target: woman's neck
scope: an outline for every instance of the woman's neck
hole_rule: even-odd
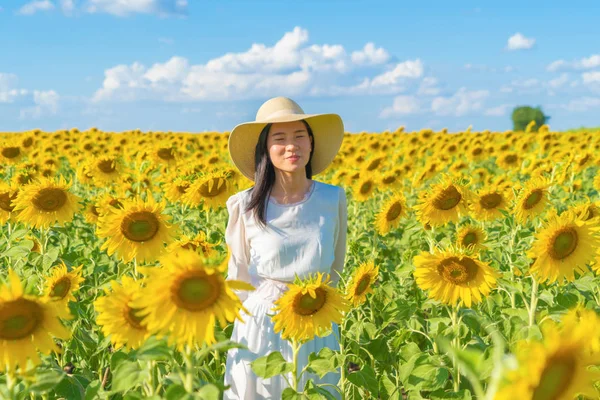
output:
[[[293,175],[289,174],[276,174],[276,178],[270,195],[283,202],[291,202],[299,200],[303,198],[310,188],[313,180],[307,178],[304,170],[302,175],[296,174]]]

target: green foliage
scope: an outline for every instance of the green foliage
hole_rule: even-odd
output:
[[[551,117],[544,115],[540,107],[533,108],[529,106],[520,106],[514,108],[512,115],[513,129],[515,131],[524,131],[527,126],[531,121],[535,121],[536,124],[532,131],[537,131],[541,126],[547,122]]]

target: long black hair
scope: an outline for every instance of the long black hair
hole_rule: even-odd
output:
[[[266,226],[266,205],[273,186],[275,182],[275,168],[270,158],[267,146],[267,137],[272,124],[270,123],[264,127],[259,136],[255,149],[255,184],[251,190],[251,196],[246,211],[252,210],[257,221],[264,227]],[[312,130],[309,124],[305,121],[301,120],[304,124],[310,138],[312,138],[312,143],[309,161],[305,168],[307,178],[312,180],[312,169],[311,162],[315,146],[314,138]]]

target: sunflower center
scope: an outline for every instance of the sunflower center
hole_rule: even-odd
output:
[[[470,258],[466,257],[459,259],[456,257],[451,257],[444,260],[438,265],[438,273],[448,282],[459,285],[468,285],[476,276],[479,269],[475,261]]]
[[[132,327],[139,330],[145,330],[146,328],[142,325],[143,317],[138,317],[137,314],[140,310],[141,309],[132,308],[127,306],[123,315],[125,319],[129,324]]]
[[[504,159],[504,161],[508,164],[513,164],[517,162],[518,158],[516,155],[507,155]]]
[[[123,207],[122,203],[117,199],[111,199],[109,203],[109,205],[115,208],[122,209]]]
[[[382,180],[383,183],[387,185],[390,184],[394,183],[396,181],[396,177],[394,175],[391,175],[384,177]]]
[[[435,208],[443,210],[449,210],[453,208],[461,201],[462,197],[456,187],[453,185],[445,189],[433,200],[433,204]]]
[[[477,242],[477,236],[475,232],[468,232],[463,238],[462,243],[463,241],[463,245],[467,246],[472,244],[476,244]]]
[[[386,220],[389,221],[394,221],[401,214],[402,210],[402,206],[399,202],[395,202],[389,209],[386,214]]]
[[[356,286],[355,295],[360,295],[364,293],[368,288],[370,284],[371,280],[370,276],[368,275],[364,275],[359,281]]]
[[[0,339],[5,340],[17,340],[26,338],[33,334],[38,328],[42,324],[44,315],[43,310],[36,302],[22,298],[11,301],[3,302],[0,306]]]
[[[111,173],[115,171],[115,164],[114,160],[102,160],[98,162],[97,166],[102,172],[107,173]]]
[[[11,196],[8,192],[3,192],[5,193],[0,193],[0,208],[8,212],[12,212],[13,211],[15,206],[11,205],[12,200],[14,200],[17,196],[16,192],[15,194]]]
[[[478,148],[480,147],[476,148],[472,151],[472,153],[475,157],[476,156],[480,155],[483,151],[482,148]]]
[[[221,284],[215,275],[208,275],[202,272],[197,272],[190,276],[184,277],[176,282],[172,294],[173,301],[180,307],[190,311],[200,311],[210,307],[218,300],[221,292]]]
[[[542,190],[540,189],[536,189],[529,194],[525,200],[524,204],[524,208],[526,209],[530,209],[532,208],[540,202],[542,198]]]
[[[294,310],[297,314],[306,316],[307,315],[312,315],[316,313],[323,307],[326,302],[327,296],[325,290],[321,288],[314,289],[315,295],[314,299],[308,292],[304,294],[298,294],[295,299],[294,304]]]
[[[157,152],[158,157],[164,160],[172,160],[175,158],[174,151],[172,148],[160,148]]]
[[[33,139],[29,137],[22,141],[23,146],[27,148],[33,145]]]
[[[564,228],[555,233],[553,237],[550,242],[551,243],[551,247],[549,252],[551,257],[556,260],[561,260],[566,258],[576,250],[578,243],[578,236],[577,231],[573,228]]]
[[[481,195],[480,202],[479,200],[481,206],[485,209],[493,209],[497,207],[502,201],[502,197],[500,194],[496,193],[489,193],[482,196]]]
[[[535,389],[531,400],[541,400],[560,399],[572,382],[574,378],[574,374],[576,370],[576,362],[574,358],[567,354],[562,355],[556,355],[548,359],[545,367],[542,372],[538,386]]]
[[[35,207],[39,210],[47,212],[57,211],[65,205],[67,201],[67,196],[64,190],[57,188],[43,188],[35,195],[32,201]]]
[[[181,248],[188,250],[191,250],[196,251],[198,247],[198,246],[191,242],[188,242],[182,245],[181,244]]]
[[[121,224],[121,232],[129,240],[137,242],[144,242],[150,240],[158,233],[159,227],[159,222],[156,216],[152,212],[144,211],[138,211],[125,216]]]
[[[5,157],[10,159],[18,157],[20,154],[20,148],[18,147],[6,147],[2,149],[2,155]]]
[[[90,210],[95,216],[99,216],[100,214],[99,215],[99,210],[97,206],[96,205],[92,205],[90,209]]]
[[[226,190],[225,180],[221,178],[212,178],[200,186],[199,191],[202,197],[209,197],[207,198],[215,197],[222,193]]]
[[[177,185],[177,189],[179,193],[184,194],[185,194],[186,190],[189,188],[190,184],[188,183],[182,183],[184,184]]]
[[[363,183],[360,188],[360,193],[364,195],[368,193],[371,189],[372,185],[372,182],[368,181]]]
[[[60,300],[66,297],[71,287],[71,280],[67,277],[63,277],[58,281],[54,284],[50,292],[50,297]]]

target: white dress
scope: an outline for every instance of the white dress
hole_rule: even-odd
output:
[[[230,349],[227,356],[224,384],[232,386],[224,394],[223,399],[249,400],[266,399],[281,399],[281,394],[288,385],[284,377],[280,375],[267,379],[258,378],[251,369],[250,362],[278,350],[288,362],[292,362],[292,348],[288,341],[281,339],[280,333],[274,333],[274,326],[271,319],[273,304],[287,289],[286,282],[293,283],[296,273],[301,279],[318,272],[331,274],[332,286],[336,286],[344,266],[346,248],[347,220],[346,193],[341,187],[315,181],[303,200],[290,204],[279,204],[273,198],[269,198],[266,215],[267,230],[262,230],[252,215],[252,211],[245,212],[251,189],[244,190],[230,197],[227,202],[229,217],[225,238],[231,252],[228,268],[228,278],[245,281],[253,285],[257,290],[249,292],[236,292],[251,315],[241,313],[244,323],[235,320],[231,340],[244,344],[250,349]],[[339,351],[338,328],[334,323],[332,334],[323,338],[317,337],[301,346],[298,360],[299,372],[307,363],[309,354],[325,347]],[[327,373],[321,380],[318,375],[305,372],[299,382],[299,390],[303,389],[308,377],[316,383],[327,383],[338,386],[340,373]],[[329,391],[337,398],[341,398],[334,388],[328,387]]]

